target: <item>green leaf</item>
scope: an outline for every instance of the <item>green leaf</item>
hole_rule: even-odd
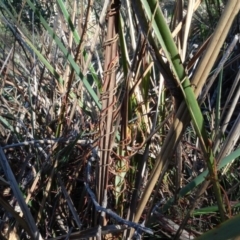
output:
[[[215,239],[220,240],[224,240],[231,239],[240,235],[240,230],[239,226],[240,218],[240,214],[226,221],[215,228],[209,231],[197,238],[195,239],[198,240],[211,240]]]
[[[98,107],[101,108],[101,105],[98,97],[92,88],[87,79],[82,73],[80,70],[79,66],[77,64],[74,60],[71,54],[69,54],[69,52],[64,46],[61,40],[57,37],[55,33],[45,20],[37,10],[36,8],[30,0],[27,0],[27,2],[32,9],[38,16],[41,22],[50,35],[54,40],[63,53],[73,69],[83,82],[84,85],[92,98]],[[40,56],[40,55],[36,48],[31,44],[31,48],[35,51],[38,56],[39,58]],[[50,67],[47,63],[46,67],[52,69],[52,67]],[[46,64],[47,60],[45,59],[43,63]],[[42,55],[41,59],[42,61],[44,57]],[[56,71],[53,72],[56,74]]]
[[[208,170],[206,170],[203,172],[188,184],[183,188],[182,188],[177,196],[177,198],[181,198],[183,197],[192,191],[196,187],[204,181],[206,181],[205,180],[209,173]],[[240,156],[240,148],[239,148],[227,156],[223,158],[219,165],[217,167],[218,170],[222,168],[236,159]],[[164,205],[163,210],[164,211],[165,211],[173,204],[175,200],[172,198]]]

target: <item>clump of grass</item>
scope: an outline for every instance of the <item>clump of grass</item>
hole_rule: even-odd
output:
[[[173,6],[172,19],[165,19],[161,9],[165,6],[163,1],[160,8],[157,1],[124,1],[121,6],[119,1],[105,1],[103,5],[96,1],[54,2],[54,11],[50,11],[52,3],[33,3],[27,0],[21,9],[8,1],[0,1],[0,78],[0,112],[0,152],[1,166],[0,170],[1,236],[7,239],[13,234],[22,239],[74,239],[78,238],[129,239],[155,234],[156,238],[176,239],[186,237],[211,238],[213,234],[219,234],[219,240],[237,236],[240,232],[235,226],[239,218],[237,210],[239,203],[238,189],[239,147],[239,76],[237,64],[238,55],[232,49],[237,48],[238,34],[235,19],[240,8],[238,1],[229,1],[226,6],[221,1],[189,2],[185,6],[178,0]],[[201,19],[215,17],[211,26]],[[27,11],[32,17],[26,19]]]

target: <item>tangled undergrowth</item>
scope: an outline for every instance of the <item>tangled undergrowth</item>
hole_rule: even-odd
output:
[[[240,172],[239,155],[240,110],[239,97],[239,1],[186,1],[185,5],[180,1],[157,4],[158,1],[122,1],[88,1],[76,2],[59,0],[46,3],[28,0],[20,2],[4,0],[0,2],[0,190],[0,239],[195,239],[212,239],[213,234],[219,234],[219,239],[235,238],[240,232],[236,226],[239,216],[239,184]]]

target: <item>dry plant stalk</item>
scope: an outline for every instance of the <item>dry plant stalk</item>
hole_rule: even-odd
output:
[[[118,36],[118,23],[119,17],[120,1],[116,0],[112,0],[109,6],[109,10],[107,14],[108,23],[107,30],[107,34],[105,42],[105,60],[104,67],[103,84],[101,96],[102,107],[100,119],[100,135],[101,137],[99,145],[100,145],[100,160],[98,168],[97,189],[97,198],[100,205],[106,208],[107,200],[108,178],[109,171],[108,173],[109,166],[111,163],[111,155],[112,144],[114,137],[114,128],[113,126],[115,118],[116,112],[116,100],[115,96],[116,88],[116,72],[118,64],[119,59],[118,52],[118,42],[117,44]],[[105,216],[103,216],[103,225],[107,224],[105,221]]]

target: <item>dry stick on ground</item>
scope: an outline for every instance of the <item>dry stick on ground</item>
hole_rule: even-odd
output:
[[[64,142],[66,144],[74,141],[74,139],[72,140],[61,138],[55,138],[57,139],[52,139],[34,140],[26,141],[3,146],[2,149],[6,149],[19,147],[23,146],[36,145],[38,146],[38,144],[55,144],[57,142]],[[87,139],[82,139],[84,140],[77,140],[77,142],[76,143],[81,145],[82,146],[86,146],[90,144],[91,144],[91,140]]]
[[[85,186],[87,191],[90,196],[93,203],[97,211],[106,213],[120,223],[122,223],[136,230],[138,230],[138,229],[144,232],[148,233],[152,235],[153,233],[154,232],[150,229],[139,224],[126,220],[125,220],[119,216],[114,212],[112,210],[101,206],[96,200],[95,194],[94,194],[89,185],[89,183],[91,179],[91,174],[90,176],[92,160],[90,159],[89,158],[87,165],[86,172],[87,178],[87,182],[84,183]]]
[[[4,153],[1,147],[0,148],[0,155],[2,167],[4,171],[6,177],[11,186],[11,188],[14,194],[23,213],[27,223],[30,229],[32,237],[35,239],[43,240],[40,233],[36,226],[36,224],[26,204],[21,192],[19,188],[16,180],[11,169]]]
[[[110,209],[105,208],[99,205],[98,202],[97,202],[94,194],[87,183],[85,183],[85,186],[89,195],[91,196],[91,200],[92,200],[94,205],[96,209],[96,211],[103,212],[105,212],[106,213],[117,221],[126,225],[137,230],[139,230],[138,229],[142,231],[150,234],[153,235],[153,231],[150,229],[139,224],[134,223],[136,222],[130,222],[132,221],[125,220],[117,215],[117,214]]]
[[[26,232],[27,233],[34,238],[34,236],[32,236],[30,228],[28,224],[25,219],[19,216],[18,212],[15,211],[14,207],[12,207],[1,195],[0,197],[0,203],[1,207],[9,213],[15,218],[16,222],[20,223],[19,224]],[[0,237],[1,240],[1,236]],[[0,234],[1,235],[1,232]]]
[[[73,202],[71,198],[67,192],[65,187],[62,181],[59,173],[57,173],[57,177],[59,182],[61,186],[62,192],[63,193],[66,200],[68,204],[70,210],[73,216],[75,221],[77,224],[79,229],[81,229],[82,225],[82,224],[79,217],[77,212],[74,206]]]
[[[45,203],[50,193],[50,190],[52,186],[52,182],[54,178],[53,177],[55,173],[55,171],[58,165],[58,161],[57,157],[54,161],[54,163],[52,165],[52,169],[48,179],[47,184],[43,192],[43,196],[42,201],[41,201],[39,210],[37,214],[37,218],[36,221],[38,225],[39,223],[42,218],[42,214],[44,209]]]
[[[63,235],[58,237],[47,239],[50,240],[63,240],[70,239],[70,240],[89,239],[95,239],[98,233],[98,227],[94,227],[82,231],[78,231],[70,234],[69,237],[69,238],[66,237],[69,235]],[[106,226],[101,228],[101,231],[102,235],[113,234],[118,234],[125,230],[126,229],[128,229],[128,227],[121,225],[108,225]]]

